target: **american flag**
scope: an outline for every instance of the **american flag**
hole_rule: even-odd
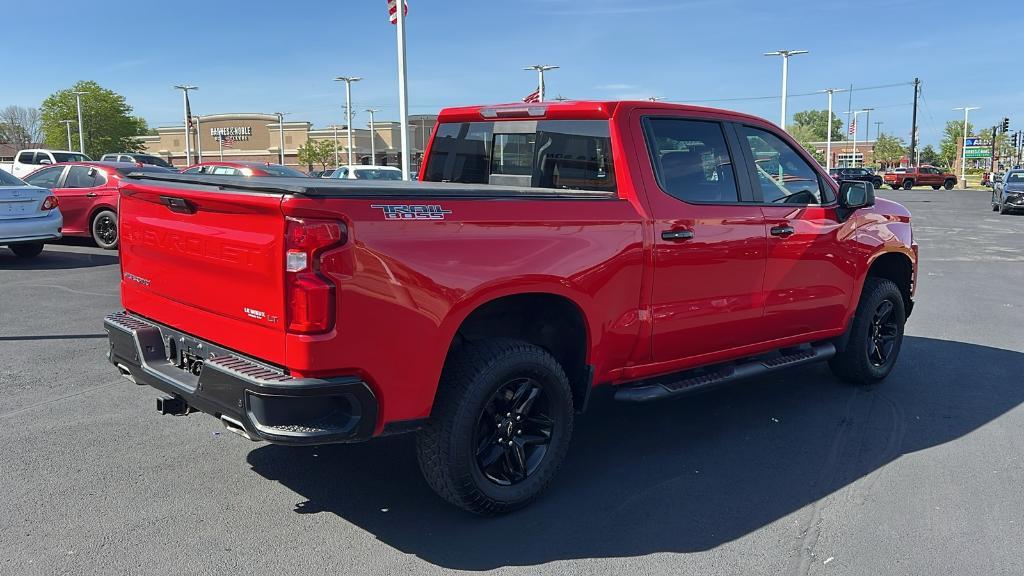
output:
[[[190,130],[195,127],[193,117],[191,113],[190,104],[188,97],[188,90],[185,90],[185,115],[187,119],[187,128]]]
[[[523,102],[530,103],[536,103],[540,101],[540,90],[539,88],[534,91],[522,99]]]
[[[389,19],[391,24],[397,24],[397,0],[388,0]],[[403,1],[404,11],[404,15],[407,16],[408,14],[408,3]]]
[[[856,119],[854,119],[849,125],[848,134],[853,136],[856,132]]]
[[[221,135],[220,138],[221,144],[223,148],[232,148],[235,140],[231,137],[226,135]]]

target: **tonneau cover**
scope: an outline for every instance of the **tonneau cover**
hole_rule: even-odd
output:
[[[589,200],[614,200],[619,198],[615,192],[586,190],[542,188],[412,181],[367,181],[353,180],[254,176],[250,177],[168,173],[132,172],[127,177],[133,180],[159,182],[162,187],[171,188],[235,191],[295,195],[315,197],[377,198],[381,197],[414,198],[512,199]]]

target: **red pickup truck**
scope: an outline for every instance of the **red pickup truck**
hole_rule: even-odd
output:
[[[495,514],[528,504],[550,483],[566,453],[574,422],[595,386],[614,386],[617,400],[639,402],[671,397],[802,364],[827,360],[839,378],[865,385],[887,377],[899,354],[905,321],[912,309],[918,266],[908,210],[896,203],[874,197],[871,182],[834,182],[785,132],[759,118],[720,110],[647,102],[568,102],[459,108],[442,111],[417,183],[139,173],[122,190],[120,209],[123,308],[106,318],[110,361],[129,379],[165,392],[156,405],[162,413],[207,412],[244,437],[284,444],[347,443],[416,429],[418,460],[427,482],[449,502],[476,513]]]
[[[909,190],[916,186],[931,186],[935,191],[943,187],[947,190],[953,189],[957,182],[956,174],[946,173],[933,166],[923,165],[919,167],[896,168],[888,171],[883,175],[883,181],[893,189],[900,189]]]

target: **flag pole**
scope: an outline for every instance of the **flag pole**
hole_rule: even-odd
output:
[[[219,157],[220,161],[224,161],[223,142],[223,134],[220,134],[217,140],[218,140],[219,148]]]
[[[399,107],[401,135],[401,156],[402,176],[403,180],[410,180],[410,150],[408,138],[408,94],[407,79],[405,15],[405,0],[396,0],[398,65],[399,71]]]

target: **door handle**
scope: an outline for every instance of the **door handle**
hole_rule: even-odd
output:
[[[694,235],[693,231],[689,230],[669,230],[662,232],[661,236],[663,240],[674,241],[683,241],[692,239]]]
[[[90,192],[85,195],[85,196],[89,198],[97,197],[98,196],[97,193],[93,192]]]
[[[775,226],[770,229],[770,234],[773,236],[782,237],[792,235],[795,231],[793,227],[788,225],[781,226]]]

